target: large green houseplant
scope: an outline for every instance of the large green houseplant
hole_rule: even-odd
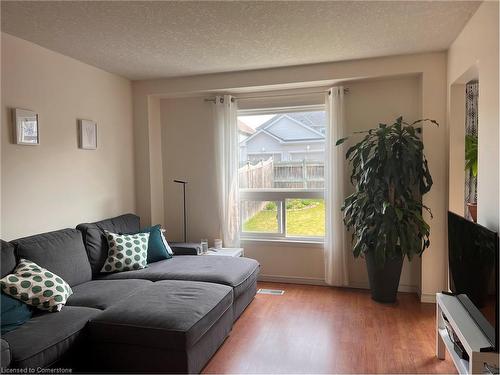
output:
[[[366,133],[360,141],[348,149],[346,157],[352,168],[350,179],[356,190],[346,198],[342,207],[345,227],[352,232],[354,257],[365,256],[373,299],[382,302],[395,302],[404,256],[410,260],[416,255],[420,255],[429,245],[430,228],[422,216],[423,209],[431,213],[429,208],[422,204],[422,195],[429,192],[433,183],[426,159],[423,153],[424,146],[419,134],[419,125],[428,121],[437,125],[436,121],[426,119],[407,124],[400,116],[392,125],[382,124],[361,134]],[[337,141],[338,146],[346,141],[347,137]]]

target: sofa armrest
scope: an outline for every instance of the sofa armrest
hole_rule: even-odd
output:
[[[201,252],[201,244],[195,243],[175,243],[175,242],[169,244],[171,248],[174,253],[174,255],[198,255],[199,252]]]
[[[10,347],[8,343],[8,342],[3,339],[0,339],[1,348],[0,359],[0,364],[1,368],[8,368],[11,362],[11,356]]]

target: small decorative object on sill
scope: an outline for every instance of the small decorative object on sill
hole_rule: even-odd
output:
[[[87,120],[81,119],[83,120],[79,120],[79,148],[87,150],[97,150],[97,123],[91,120]]]
[[[40,142],[39,135],[38,114],[30,110],[15,108],[13,111],[14,122],[15,128],[15,143],[19,145],[38,145]]]
[[[220,239],[215,239],[214,242],[214,248],[217,249],[222,249],[222,240]]]
[[[206,239],[202,239],[201,242],[202,254],[206,254],[208,251],[208,240]]]

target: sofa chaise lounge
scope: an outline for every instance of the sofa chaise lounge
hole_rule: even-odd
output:
[[[2,277],[12,272],[20,258],[28,259],[62,277],[71,287],[73,292],[62,311],[55,313],[36,312],[28,322],[3,336],[1,341],[2,367],[28,368],[70,367],[77,371],[158,372],[199,373],[228,335],[234,322],[255,296],[259,264],[253,259],[212,256],[175,255],[170,259],[149,264],[146,269],[109,274],[99,273],[108,251],[104,230],[119,233],[134,233],[140,230],[139,216],[128,214],[94,223],[81,224],[75,229],[65,229],[1,243]],[[182,246],[182,254],[186,253],[186,246]]]

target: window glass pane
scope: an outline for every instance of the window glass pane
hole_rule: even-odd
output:
[[[309,110],[284,112],[269,112],[264,115],[238,115],[239,141],[239,185],[242,190],[241,211],[242,225],[241,230],[243,234],[254,235],[262,234],[266,237],[325,237],[325,208],[321,193],[316,189],[324,189],[325,133],[327,122],[325,112],[316,107]],[[273,189],[287,189],[279,192]]]
[[[286,235],[292,237],[323,237],[325,234],[325,207],[323,199],[288,199],[286,202]]]
[[[266,233],[280,233],[279,210],[279,202],[269,201],[261,201],[243,200],[241,203],[242,231],[249,233],[255,232]]]
[[[240,188],[250,189],[255,188],[290,188],[301,189],[324,188],[325,133],[326,123],[325,111],[302,111],[261,115],[238,116],[240,162],[239,176]]]

